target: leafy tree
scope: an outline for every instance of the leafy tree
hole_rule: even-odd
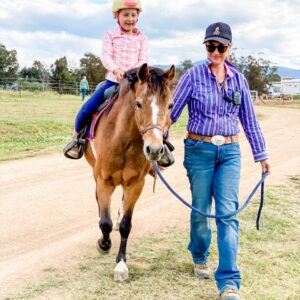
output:
[[[74,90],[74,86],[75,80],[71,75],[68,65],[67,59],[66,57],[62,57],[62,58],[57,59],[53,65],[51,65],[51,71],[52,75],[51,78],[54,82],[53,87],[55,89],[60,93],[66,93],[72,91],[70,90]]]
[[[38,79],[44,82],[49,80],[50,76],[50,73],[46,66],[41,62],[37,60],[36,59],[33,63],[32,67],[29,68],[25,67],[20,71],[20,76],[24,78],[37,79]]]
[[[193,67],[193,64],[191,60],[189,59],[182,61],[179,67],[176,68],[176,76],[174,81],[177,82],[181,75],[187,70],[192,67]]]
[[[17,72],[19,68],[19,64],[17,60],[17,51],[15,50],[7,50],[5,46],[4,45],[0,43],[0,77],[15,78],[17,77]]]
[[[235,55],[233,51],[229,56],[229,60],[237,66],[244,75],[248,83],[251,90],[257,90],[258,94],[267,93],[269,87],[272,81],[276,81],[280,80],[280,76],[277,73],[277,67],[271,66],[271,62],[269,60],[265,60],[261,58],[257,59],[250,55],[246,57],[242,56],[238,59]]]
[[[81,77],[77,79],[79,80],[84,75],[85,75],[91,86],[96,85],[105,79],[106,70],[103,65],[100,58],[95,55],[91,53],[85,53],[83,58],[80,59],[80,65],[79,74],[77,74]]]

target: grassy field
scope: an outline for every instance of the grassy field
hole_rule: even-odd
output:
[[[65,95],[61,95],[50,93],[38,93],[22,92],[21,98],[19,93],[0,91],[0,104],[2,109],[0,111],[0,161],[19,159],[48,153],[61,152],[65,144],[70,140],[73,130],[74,118],[82,103],[79,96]],[[182,135],[186,129],[187,119],[187,110],[184,110],[179,120],[172,127],[172,135]],[[294,101],[294,103],[286,105],[273,105],[277,107],[288,108],[300,108],[300,101]]]
[[[0,111],[0,162],[3,161],[18,159],[50,153],[61,152],[65,144],[70,140],[73,130],[75,116],[82,103],[79,96],[65,95],[61,95],[50,93],[38,93],[22,92],[21,98],[19,93],[0,91],[0,104],[2,109]],[[188,112],[184,111],[183,116],[174,127],[174,131],[180,133],[185,130],[185,126]]]
[[[1,107],[0,116],[0,161],[10,160],[34,156],[49,153],[61,151],[64,144],[70,139],[73,129],[74,117],[81,105],[80,97],[45,93],[28,93],[22,92],[22,96],[14,92],[0,92],[0,103]]]
[[[206,300],[217,299],[216,287],[213,279],[201,281],[193,276],[191,258],[186,248],[188,241],[188,228],[181,230],[169,228],[156,235],[143,238],[129,244],[128,253],[128,264],[130,272],[130,279],[122,283],[114,282],[112,276],[117,249],[117,245],[113,246],[112,251],[106,255],[97,254],[96,249],[82,258],[78,266],[65,272],[52,268],[44,270],[47,279],[38,284],[31,284],[17,294],[9,296],[5,300],[22,299],[110,299],[165,299]],[[300,251],[299,246],[300,234],[299,230],[300,222],[300,176],[289,178],[289,184],[284,186],[275,186],[268,190],[266,197],[265,207],[263,211],[260,231],[256,231],[255,224],[258,202],[257,198],[245,212],[240,215],[240,233],[239,266],[243,277],[241,294],[244,300],[300,300]],[[216,229],[213,221],[213,238],[210,263],[213,269],[217,267],[216,234]]]

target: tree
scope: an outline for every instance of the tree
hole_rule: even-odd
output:
[[[80,59],[80,66],[79,73],[81,78],[84,74],[87,78],[87,79],[91,85],[95,84],[95,85],[104,80],[106,72],[107,72],[102,63],[100,58],[95,55],[91,53],[85,53],[83,58]]]
[[[189,59],[182,61],[179,67],[176,68],[176,76],[175,81],[177,82],[181,75],[187,70],[192,67],[193,67],[193,65],[192,61]]]
[[[70,72],[68,68],[68,64],[66,56],[61,58],[57,59],[53,65],[51,65],[51,71],[52,75],[51,78],[54,82],[53,87],[54,88],[60,93],[66,92],[70,92],[71,89],[74,89],[74,84],[75,80],[72,77]]]
[[[17,51],[15,50],[7,50],[5,46],[4,45],[0,43],[0,77],[12,78],[13,79],[17,77],[17,72],[19,68],[19,64],[17,60]]]
[[[25,67],[20,71],[20,76],[24,78],[35,79],[36,79],[40,80],[44,82],[48,81],[50,77],[50,73],[47,67],[41,62],[37,60],[36,59],[33,63],[32,67],[29,68]]]
[[[257,90],[258,94],[267,93],[269,87],[272,81],[281,80],[277,72],[277,67],[271,66],[271,62],[267,60],[261,58],[257,59],[250,55],[246,57],[242,56],[243,57],[237,58],[232,52],[229,57],[229,60],[235,64],[240,70],[244,75],[248,83],[251,90]]]

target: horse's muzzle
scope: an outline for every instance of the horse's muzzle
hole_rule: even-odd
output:
[[[160,160],[164,153],[164,148],[163,144],[156,144],[154,145],[145,145],[144,148],[144,153],[147,158],[151,161],[156,161]]]

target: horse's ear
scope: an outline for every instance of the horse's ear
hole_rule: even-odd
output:
[[[168,70],[164,72],[164,76],[166,77],[168,81],[172,81],[175,75],[175,67],[176,66],[172,65],[169,70]]]
[[[150,77],[149,67],[148,67],[147,63],[145,63],[139,68],[138,73],[138,77],[141,82],[147,82]]]

